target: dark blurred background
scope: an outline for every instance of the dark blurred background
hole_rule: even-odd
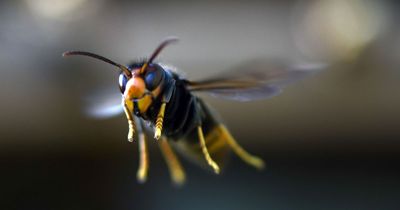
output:
[[[4,209],[397,209],[400,192],[399,170],[400,156],[400,95],[398,91],[400,84],[400,52],[399,3],[395,1],[207,1],[152,1],[36,0],[12,1],[2,0],[0,6],[0,206]],[[149,182],[141,186],[135,179],[138,159],[137,143],[127,143],[126,136],[128,127],[124,116],[98,120],[87,117],[84,113],[88,96],[104,92],[105,100],[118,98],[117,73],[108,65],[94,60],[79,58],[64,59],[60,56],[65,50],[79,49],[95,52],[122,63],[147,56],[163,38],[172,35],[179,36],[182,42],[165,50],[159,60],[173,65],[192,79],[205,78],[254,59],[282,59],[295,63],[321,62],[331,64],[327,70],[286,89],[283,94],[269,100],[244,103],[225,101],[206,96],[201,96],[219,112],[238,141],[250,151],[263,157],[267,162],[267,169],[259,173],[233,156],[223,175],[217,176],[196,166],[181,158],[188,174],[185,187],[177,188],[170,183],[168,172],[154,139],[149,138],[151,164]]]

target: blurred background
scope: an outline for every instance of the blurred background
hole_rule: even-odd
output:
[[[164,1],[24,0],[16,1],[2,0],[0,4],[0,161],[0,209],[301,209],[397,209],[400,192],[399,170],[400,156],[400,95],[398,91],[400,87],[400,39],[399,14],[400,4],[396,1],[243,1]],[[60,54],[67,50],[84,50],[98,53],[121,63],[127,63],[149,55],[162,39],[172,35],[180,37],[181,42],[165,50],[158,60],[175,66],[190,79],[206,78],[255,59],[283,59],[293,64],[319,62],[331,64],[327,70],[285,89],[284,93],[269,100],[243,103],[219,100],[205,95],[201,96],[218,111],[238,141],[250,152],[258,154],[266,160],[268,169],[258,172],[233,156],[223,175],[217,176],[181,158],[186,169],[188,181],[184,187],[178,188],[171,185],[167,168],[153,139],[149,138],[151,167],[148,183],[141,185],[135,179],[138,159],[137,143],[127,143],[126,136],[128,128],[124,115],[98,120],[86,116],[84,112],[89,96],[101,97],[105,100],[118,98],[117,72],[109,65],[86,58],[63,59]]]

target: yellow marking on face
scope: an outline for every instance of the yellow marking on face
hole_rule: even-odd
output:
[[[149,95],[145,95],[143,98],[137,101],[138,108],[141,113],[145,113],[148,109],[152,103],[153,101],[151,96]]]
[[[146,95],[142,98],[138,100],[137,99],[138,108],[141,114],[147,112],[148,108],[152,105],[153,99],[153,98],[157,98],[160,94],[161,90],[161,85],[159,85],[156,89],[152,91],[152,92],[153,97],[149,95]]]

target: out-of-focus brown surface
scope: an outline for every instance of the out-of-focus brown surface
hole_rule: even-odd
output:
[[[141,209],[145,208],[160,209],[244,209],[357,209],[394,208],[395,195],[399,194],[398,165],[400,146],[400,95],[398,91],[400,84],[400,29],[398,25],[398,3],[394,1],[381,1],[373,3],[361,1],[279,1],[246,1],[150,2],[73,0],[69,1],[25,1],[1,1],[0,6],[0,152],[2,169],[0,197],[9,209]],[[100,120],[88,118],[83,113],[86,97],[98,90],[106,90],[105,97],[118,97],[117,74],[111,67],[103,63],[83,58],[62,59],[61,53],[67,50],[85,50],[95,52],[122,63],[147,56],[163,38],[171,35],[179,36],[182,42],[165,50],[160,57],[161,61],[175,66],[189,78],[200,79],[219,73],[253,59],[284,59],[294,63],[322,62],[330,64],[327,70],[287,88],[281,95],[269,100],[244,103],[219,100],[208,96],[203,96],[220,114],[238,141],[250,151],[261,154],[271,167],[261,173],[253,170],[234,158],[224,175],[217,177],[185,162],[188,167],[188,187],[178,190],[171,187],[166,169],[153,140],[149,138],[151,150],[151,167],[149,184],[139,186],[134,179],[138,156],[135,142],[129,145],[126,140],[127,124],[123,116]]]

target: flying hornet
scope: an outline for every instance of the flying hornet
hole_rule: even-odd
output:
[[[216,174],[220,173],[227,153],[233,151],[241,160],[257,169],[263,169],[265,164],[262,159],[249,153],[237,143],[225,125],[218,118],[213,110],[199,97],[194,93],[205,92],[219,98],[241,101],[248,101],[262,99],[266,99],[279,94],[284,86],[299,80],[321,68],[321,65],[308,65],[291,68],[275,67],[261,71],[252,71],[252,65],[247,65],[240,75],[228,73],[222,76],[200,81],[187,80],[170,67],[154,61],[155,59],[166,46],[177,41],[177,38],[167,38],[156,48],[149,58],[139,62],[135,62],[125,66],[99,55],[90,52],[80,51],[68,51],[63,53],[63,57],[77,55],[86,56],[100,60],[115,66],[119,69],[119,86],[122,96],[122,106],[128,122],[129,129],[127,137],[131,143],[137,135],[139,146],[139,167],[137,173],[137,180],[141,183],[146,182],[149,166],[149,158],[144,128],[148,124],[154,131],[154,138],[158,140],[159,147],[167,163],[172,181],[177,184],[185,183],[185,172],[175,153],[173,148],[179,149],[188,156],[206,166],[208,165]],[[171,141],[176,147],[171,148]]]

